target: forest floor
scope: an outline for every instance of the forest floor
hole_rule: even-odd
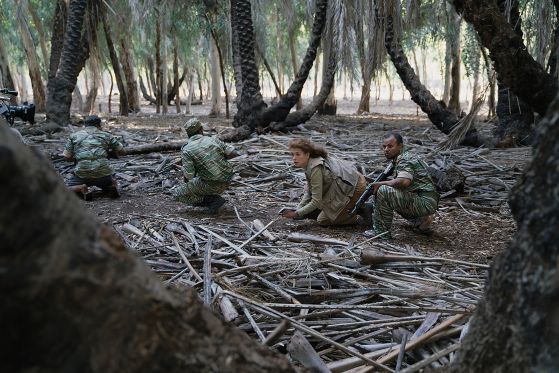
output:
[[[242,155],[231,161],[236,171],[231,186],[224,194],[227,202],[218,216],[209,216],[202,211],[173,200],[171,191],[182,179],[180,151],[125,156],[111,161],[122,196],[115,200],[96,194],[93,201],[83,203],[101,221],[113,227],[132,250],[169,286],[192,286],[209,306],[227,322],[233,323],[252,338],[264,342],[288,319],[292,326],[269,345],[283,355],[294,346],[295,331],[302,331],[320,358],[332,371],[345,371],[362,365],[367,358],[393,365],[403,333],[412,338],[427,337],[418,354],[407,354],[401,366],[406,367],[441,351],[454,351],[460,346],[458,339],[474,306],[482,298],[488,266],[494,257],[505,248],[516,229],[507,201],[509,192],[517,181],[530,155],[530,148],[494,149],[458,147],[449,151],[438,148],[445,138],[410,102],[380,103],[371,108],[379,114],[352,115],[351,103],[340,101],[340,116],[316,116],[292,133],[265,133],[234,144]],[[361,164],[369,177],[384,169],[387,162],[381,151],[382,137],[388,131],[401,132],[408,147],[436,167],[457,166],[466,177],[464,192],[443,194],[433,225],[434,235],[425,236],[414,233],[403,218],[395,217],[392,242],[372,240],[361,235],[369,227],[355,226],[324,228],[310,220],[296,221],[283,219],[277,214],[282,206],[296,206],[306,181],[303,172],[292,167],[286,144],[294,137],[306,137],[325,146],[331,155]],[[103,115],[105,128],[121,138],[126,147],[187,139],[180,125],[192,116],[172,114],[164,116],[153,113],[153,107],[146,107],[143,113],[126,117]],[[27,136],[25,142],[49,155],[62,178],[69,178],[74,166],[60,158],[68,133],[81,129],[70,125],[65,131],[51,135]],[[209,107],[193,106],[193,113],[205,123],[206,133],[215,134],[229,129],[231,120],[208,117]],[[380,251],[384,254],[399,255],[394,262],[370,265],[361,263],[359,253]],[[448,364],[449,360],[445,357],[431,363],[432,367]],[[490,133],[492,125],[480,123],[478,130]],[[291,358],[305,364],[297,354],[290,351]],[[447,330],[443,318],[457,326]],[[268,236],[260,228],[268,225]]]
[[[125,157],[112,162],[122,191],[120,199],[114,200],[99,196],[85,205],[102,221],[110,225],[121,223],[135,216],[157,215],[170,218],[176,216],[206,223],[238,223],[235,207],[243,220],[260,219],[265,223],[276,217],[281,207],[295,204],[303,191],[304,179],[302,172],[291,168],[286,146],[289,139],[298,136],[309,137],[314,141],[327,145],[327,149],[337,156],[362,164],[368,173],[383,169],[386,163],[381,151],[382,135],[388,131],[400,131],[411,149],[425,156],[425,161],[457,165],[467,175],[465,192],[460,196],[453,195],[442,199],[433,226],[435,233],[431,237],[414,234],[403,219],[396,217],[393,229],[395,242],[428,255],[458,258],[486,264],[503,249],[515,231],[515,225],[507,204],[507,196],[529,157],[530,148],[492,149],[459,148],[449,151],[437,151],[436,147],[445,137],[422,115],[417,115],[415,105],[409,102],[397,102],[392,106],[382,102],[371,109],[381,113],[361,115],[342,114],[335,117],[317,116],[305,124],[301,130],[288,134],[267,134],[235,145],[245,156],[233,160],[236,171],[235,181],[225,195],[228,202],[217,217],[211,217],[173,200],[169,190],[180,178],[179,152]],[[192,116],[172,114],[165,116],[152,113],[154,107],[147,107],[144,113],[128,117],[106,116],[105,128],[122,137],[126,146],[184,139],[179,125]],[[284,235],[294,231],[331,237],[349,241],[354,233],[358,237],[367,227],[360,226],[324,228],[311,221],[291,221],[279,219],[270,228],[275,234]],[[60,133],[50,136],[32,136],[26,141],[52,155],[61,153],[68,133]],[[220,132],[230,125],[230,120],[198,115],[212,133]],[[72,168],[70,164],[56,161],[55,165],[62,175],[68,177]],[[209,106],[193,106],[193,114],[208,112]],[[340,100],[340,112],[350,112],[349,103]],[[280,174],[280,179],[269,182],[258,180]],[[484,124],[484,131],[490,130],[491,124]]]

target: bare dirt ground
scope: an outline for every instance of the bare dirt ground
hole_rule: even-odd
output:
[[[444,152],[435,151],[436,145],[445,138],[422,114],[418,115],[414,104],[406,101],[396,102],[392,105],[382,101],[371,107],[381,114],[352,115],[357,102],[339,101],[341,115],[334,117],[315,117],[296,133],[286,134],[268,134],[234,145],[243,153],[248,154],[233,161],[237,172],[234,182],[225,195],[228,202],[218,217],[212,217],[173,200],[169,190],[180,178],[179,152],[126,157],[112,162],[123,193],[116,201],[97,195],[93,202],[83,202],[101,221],[111,225],[121,224],[135,218],[155,216],[166,218],[180,217],[209,225],[239,224],[235,208],[242,220],[249,221],[257,218],[266,223],[277,217],[280,207],[295,204],[303,190],[304,178],[301,172],[292,168],[284,146],[294,136],[303,136],[327,145],[327,149],[337,156],[362,163],[368,172],[383,169],[385,164],[380,148],[383,134],[388,131],[400,131],[414,150],[424,155],[428,163],[436,159],[456,164],[464,170],[467,177],[465,193],[457,200],[455,196],[442,199],[435,219],[433,236],[422,236],[411,231],[405,220],[397,217],[393,229],[396,244],[427,255],[487,263],[504,248],[515,232],[515,225],[506,201],[507,194],[529,158],[530,149],[486,150],[465,148]],[[180,124],[194,115],[207,123],[207,129],[214,133],[223,131],[232,121],[224,118],[208,118],[209,105],[193,106],[193,115],[175,114],[164,116],[153,113],[153,107],[146,107],[143,113],[128,117],[100,114],[106,121],[105,128],[120,136],[127,146],[182,139]],[[311,221],[291,221],[279,219],[269,229],[280,236],[294,231],[347,240],[363,240],[361,233],[368,228],[364,226],[324,228]],[[68,132],[47,136],[33,136],[26,139],[27,143],[52,156],[61,153]],[[68,177],[72,166],[57,159],[54,164],[63,177]],[[258,180],[284,173],[287,177],[266,183]],[[485,125],[484,131],[490,130],[490,125]]]

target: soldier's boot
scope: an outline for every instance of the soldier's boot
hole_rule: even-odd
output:
[[[362,224],[369,227],[372,227],[373,223],[374,204],[372,203],[366,203],[358,210],[357,214],[362,218]]]
[[[208,214],[216,215],[225,202],[224,198],[218,195],[211,195],[209,196],[205,196],[204,198],[204,202],[206,202],[207,210]]]

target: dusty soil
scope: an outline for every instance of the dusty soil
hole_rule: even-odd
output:
[[[505,248],[515,231],[515,225],[506,202],[506,193],[529,158],[530,149],[488,150],[483,157],[493,169],[490,178],[505,180],[500,197],[489,203],[489,211],[475,211],[461,206],[454,197],[442,200],[433,226],[435,233],[431,236],[423,236],[412,232],[405,220],[397,217],[393,229],[394,243],[423,254],[487,263],[499,252]],[[416,115],[415,105],[408,102],[380,103],[372,107],[383,114],[349,115],[356,102],[340,101],[340,112],[346,112],[335,117],[315,117],[295,134],[266,134],[281,145],[293,136],[307,136],[318,142],[332,141],[327,148],[343,157],[345,153],[353,160],[364,162],[368,172],[383,168],[384,161],[380,151],[380,142],[385,131],[400,131],[407,140],[419,141],[425,149],[433,149],[445,137],[422,115]],[[139,216],[181,217],[212,224],[239,224],[234,207],[244,221],[260,218],[265,224],[276,217],[280,207],[297,202],[286,198],[270,198],[270,193],[281,193],[281,183],[271,186],[269,191],[264,188],[247,189],[245,184],[234,183],[226,193],[227,203],[218,217],[211,217],[173,200],[165,183],[172,184],[180,177],[180,169],[177,165],[163,178],[138,186],[119,178],[122,194],[120,199],[113,200],[100,196],[85,204],[100,220],[110,225],[124,222]],[[163,116],[151,113],[154,109],[150,107],[143,113],[125,118],[107,114],[101,114],[107,121],[105,128],[123,137],[124,142],[129,145],[166,140],[181,139],[180,124],[192,115],[174,114]],[[294,231],[334,237],[348,241],[353,237],[358,242],[366,239],[360,234],[367,228],[363,226],[324,228],[311,221],[291,221],[279,219],[270,228],[276,234],[284,235]],[[268,162],[274,154],[280,159],[288,160],[283,148],[260,138],[236,145],[241,152],[252,151],[251,155],[234,163],[238,172],[249,162],[259,162],[259,153],[254,153],[254,148],[260,144],[271,149],[277,149],[277,153],[266,153]],[[26,142],[52,156],[61,153],[67,132],[50,136],[27,137]],[[124,173],[139,160],[159,160],[167,155],[178,160],[179,152],[119,159],[114,171]],[[224,118],[210,118],[200,114],[209,112],[209,106],[193,106],[194,112],[215,131],[221,131],[232,122]],[[465,198],[475,197],[483,180],[468,186],[468,178]],[[303,179],[299,176],[291,179],[295,190],[290,196],[302,193]],[[72,166],[56,160],[55,166],[63,176],[68,176]],[[459,149],[459,155],[443,154],[443,158],[464,157],[477,149]],[[238,176],[237,180],[243,182],[247,179]],[[490,131],[490,125],[486,125],[485,131]]]

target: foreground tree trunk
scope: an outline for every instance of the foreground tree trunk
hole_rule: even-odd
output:
[[[71,0],[69,7],[67,25],[62,50],[60,56],[60,61],[56,74],[48,83],[48,93],[46,109],[47,116],[47,120],[51,120],[59,125],[65,125],[69,123],[70,119],[70,110],[72,94],[76,84],[78,75],[83,68],[86,60],[89,56],[89,47],[86,34],[82,34],[84,22],[84,18],[88,4],[88,0]]]
[[[510,199],[511,208],[518,225],[518,231],[509,247],[495,259],[486,284],[486,294],[471,322],[470,329],[451,372],[554,372],[559,365],[559,355],[556,348],[559,335],[558,313],[559,309],[559,244],[559,198],[559,173],[549,171],[555,170],[559,160],[559,97],[549,107],[547,117],[538,126],[532,160],[526,169],[522,178],[515,187]]]
[[[202,305],[196,293],[192,289],[168,291],[135,253],[126,248],[114,230],[97,223],[80,201],[68,191],[48,161],[18,141],[3,121],[0,125],[0,202],[3,207],[0,211],[0,220],[2,245],[0,251],[0,289],[3,295],[3,304],[0,310],[0,325],[5,334],[6,342],[0,353],[3,369],[8,372],[29,371],[54,372],[181,372],[190,371],[293,372],[287,360],[252,340],[245,334],[232,326],[226,325]]]
[[[558,84],[529,53],[521,37],[516,33],[508,22],[505,16],[501,13],[496,1],[470,0],[451,0],[457,11],[463,15],[467,22],[471,23],[479,35],[482,45],[490,51],[490,57],[493,61],[500,82],[510,89],[537,112],[543,115],[554,98],[558,89]]]

